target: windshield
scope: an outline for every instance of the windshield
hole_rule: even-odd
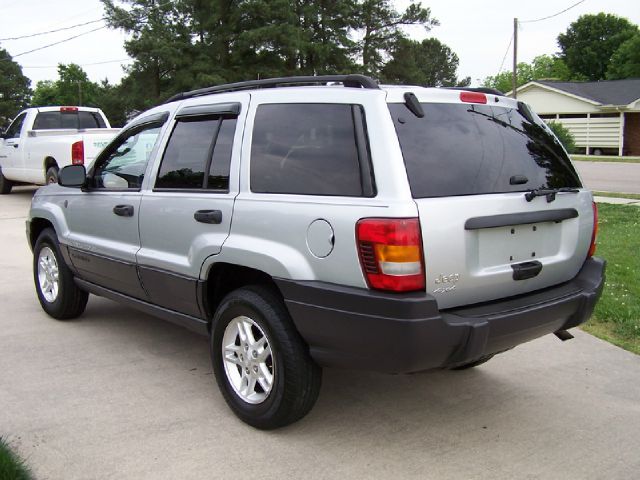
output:
[[[540,119],[530,114],[528,110],[471,104],[445,104],[423,103],[424,117],[419,119],[403,104],[388,104],[401,146],[413,197],[418,198],[526,191],[537,188],[581,187],[578,176],[563,148]]]

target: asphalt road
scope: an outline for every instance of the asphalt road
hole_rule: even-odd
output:
[[[629,193],[640,193],[640,163],[589,162],[581,161],[574,162],[586,186],[590,189],[596,191],[618,192]]]
[[[30,252],[25,241],[24,222],[32,189],[25,192],[0,197],[0,431],[34,469],[37,479],[78,479],[331,478],[510,479],[514,478],[611,479],[637,478],[640,467],[640,358],[580,331],[573,331],[577,338],[563,343],[550,335],[503,354],[475,370],[459,372],[439,371],[419,375],[393,376],[326,369],[319,401],[309,416],[293,426],[274,432],[259,432],[238,421],[227,408],[213,381],[206,340],[178,327],[92,296],[86,313],[80,321],[59,322],[47,317],[39,308],[32,285]]]

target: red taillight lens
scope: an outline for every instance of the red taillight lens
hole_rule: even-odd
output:
[[[79,141],[72,144],[71,151],[71,157],[73,165],[84,165],[84,146],[83,141]]]
[[[464,91],[460,93],[460,101],[468,103],[476,103],[487,104],[487,99],[486,94],[479,92]]]
[[[590,247],[588,253],[588,257],[594,256],[596,249],[596,244],[598,228],[598,213],[597,206],[595,202],[593,202],[593,228]]]
[[[356,237],[362,268],[370,288],[400,292],[424,290],[425,286],[425,278],[419,218],[392,219],[380,218],[367,218],[359,221],[356,226]]]
[[[60,112],[78,112],[78,107],[70,106],[62,106],[64,107],[60,107]]]

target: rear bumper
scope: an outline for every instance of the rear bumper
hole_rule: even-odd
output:
[[[450,367],[470,362],[486,355],[502,351],[549,333],[574,327],[586,321],[590,316],[601,294],[604,283],[605,260],[590,257],[573,280],[559,285],[527,294],[471,306],[439,311],[435,298],[425,293],[391,294],[319,282],[276,280],[298,331],[309,345],[312,356],[320,365],[371,370],[392,373],[411,372],[442,367]]]

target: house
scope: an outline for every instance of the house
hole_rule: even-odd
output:
[[[599,155],[606,154],[624,156],[640,156],[640,78],[590,82],[567,82],[540,80],[530,82],[517,88],[517,98],[529,104],[541,118],[548,122],[557,122],[562,124],[573,134],[579,153]]]

